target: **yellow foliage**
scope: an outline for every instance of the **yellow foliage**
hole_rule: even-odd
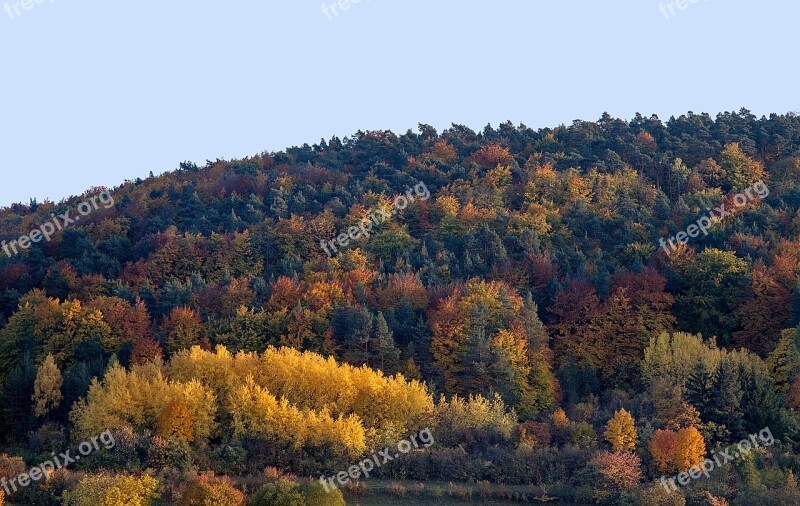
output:
[[[510,438],[513,431],[517,426],[517,417],[513,410],[509,412],[499,396],[491,400],[485,398],[479,395],[466,398],[455,395],[448,401],[442,396],[436,406],[435,411],[435,425],[441,433],[449,435],[467,430],[484,429],[494,429],[505,437]]]
[[[148,506],[153,504],[153,500],[157,497],[158,481],[147,473],[139,477],[121,474],[117,475],[110,475],[105,473],[86,476],[73,488],[65,492],[63,502],[65,506]]]
[[[189,442],[194,441],[194,426],[188,408],[185,403],[178,400],[173,400],[168,403],[161,412],[158,417],[156,427],[156,435],[164,437],[180,437]]]
[[[656,430],[650,442],[650,448],[654,463],[660,472],[669,472],[684,471],[693,466],[697,465],[704,460],[706,451],[704,439],[697,429],[692,426],[675,432],[670,430]]]
[[[291,405],[286,398],[279,400],[267,390],[257,384],[252,377],[248,377],[244,384],[235,389],[231,397],[233,420],[233,432],[235,437],[258,435],[270,440],[275,440],[290,443],[299,448],[309,445],[318,447],[326,445],[331,445],[345,455],[356,457],[366,449],[366,438],[365,431],[358,417],[354,415],[333,417],[325,410],[317,412],[310,410],[303,410]]]
[[[623,408],[615,413],[611,420],[607,423],[604,435],[606,439],[611,445],[614,452],[632,450],[635,448],[637,440],[637,433],[634,424],[634,420],[631,414]]]
[[[570,422],[565,412],[562,408],[557,408],[552,416],[552,422],[555,427],[564,428],[569,426]]]
[[[380,371],[338,363],[332,358],[326,358],[311,352],[303,352],[290,348],[269,348],[261,355],[241,352],[233,357],[222,347],[211,353],[196,347],[180,352],[173,357],[169,367],[171,377],[178,381],[186,381],[192,378],[202,378],[203,383],[214,391],[220,399],[226,399],[231,385],[241,385],[250,375],[256,384],[277,398],[283,398],[301,410],[328,411],[334,416],[356,414],[367,429],[402,433],[420,429],[426,415],[433,411],[433,401],[424,384],[417,381],[406,381],[402,375],[387,377]],[[234,406],[228,401],[225,408],[231,411]]]
[[[52,410],[58,407],[62,398],[61,389],[63,381],[61,373],[56,364],[52,354],[48,354],[43,363],[38,370],[34,385],[34,393],[32,399],[34,402],[34,411],[37,417],[43,416]]]
[[[106,430],[126,427],[154,429],[159,415],[171,401],[178,400],[185,404],[188,409],[195,431],[196,438],[200,440],[208,439],[216,427],[215,417],[216,411],[216,399],[213,393],[195,379],[184,383],[166,380],[154,365],[147,367],[135,367],[129,373],[117,364],[109,369],[102,381],[93,380],[86,398],[76,402],[70,414],[70,419],[75,425],[76,432],[79,437],[90,437]]]
[[[703,436],[700,433],[695,427],[691,426],[677,432],[677,446],[675,458],[675,463],[680,470],[685,470],[702,462],[705,458],[706,448]]]
[[[118,366],[111,367],[101,382],[95,380],[90,387],[87,398],[76,403],[70,415],[79,436],[89,437],[110,428],[148,429],[162,435],[182,435],[190,440],[206,441],[216,430],[215,416],[232,421],[231,429],[236,435],[255,434],[300,446],[307,445],[330,445],[349,456],[396,441],[409,433],[427,426],[433,410],[433,401],[425,385],[417,381],[408,381],[401,375],[387,377],[380,371],[343,364],[310,352],[302,352],[289,348],[269,348],[263,354],[240,352],[234,356],[220,345],[213,353],[196,347],[176,353],[166,367],[158,361],[135,367],[129,372]]]

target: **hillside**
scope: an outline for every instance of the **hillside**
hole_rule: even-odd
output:
[[[102,433],[113,441],[49,480],[1,493],[13,504],[92,504],[96,491],[118,487],[171,504],[219,491],[231,505],[260,496],[261,504],[283,504],[268,494],[296,495],[297,504],[337,504],[319,478],[348,470],[374,453],[414,436],[426,442],[369,470],[370,478],[399,481],[377,491],[339,482],[348,503],[366,493],[425,501],[440,497],[526,502],[549,497],[575,503],[681,504],[707,500],[706,492],[738,504],[800,504],[794,475],[800,470],[800,292],[800,117],[790,114],[757,118],[744,109],[737,113],[623,120],[609,117],[537,130],[507,123],[478,132],[457,124],[440,133],[424,124],[415,132],[370,131],[238,160],[182,164],[178,170],[109,188],[94,188],[62,202],[33,202],[0,209],[0,365],[3,451],[35,466]],[[684,486],[660,482],[701,465],[707,457],[748,438],[755,447]],[[22,474],[23,462],[0,455],[0,477]],[[439,496],[423,483],[439,482]]]

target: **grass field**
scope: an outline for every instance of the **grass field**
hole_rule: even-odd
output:
[[[567,503],[559,502],[556,498],[543,493],[538,487],[524,486],[509,486],[484,483],[476,484],[441,482],[417,482],[382,480],[370,480],[344,490],[348,506],[413,506],[434,504],[455,505],[463,505],[548,504],[552,506],[561,506]]]

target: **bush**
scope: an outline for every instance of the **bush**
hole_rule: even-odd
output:
[[[226,477],[216,478],[212,475],[200,475],[197,479],[190,484],[182,495],[178,503],[179,506],[241,506],[244,502],[244,494],[237,489],[235,487],[230,479]]]
[[[184,471],[188,469],[192,463],[192,451],[187,441],[182,438],[177,438],[155,436],[151,439],[147,454],[148,465],[152,468],[160,470],[169,468]]]
[[[641,492],[639,498],[641,504],[651,506],[686,506],[686,500],[680,491],[675,491],[667,492],[661,484],[657,482],[650,487]]]
[[[597,469],[603,484],[614,490],[627,490],[637,486],[641,478],[641,460],[635,453],[627,451],[609,452],[604,451],[594,457],[592,463]]]
[[[445,400],[443,396],[436,406],[434,415],[436,420],[436,442],[440,445],[447,447],[453,447],[461,445],[485,447],[491,445],[504,443],[510,439],[517,424],[515,414],[508,411],[500,397],[496,396],[492,401],[479,396],[471,396],[467,399],[455,396],[449,400]]]
[[[397,498],[401,498],[405,497],[407,491],[405,487],[399,483],[393,481],[386,489],[387,493],[393,497]]]
[[[265,485],[258,490],[250,502],[250,506],[306,506],[305,496],[300,492],[300,486],[295,482],[284,479],[280,479],[272,483]]]
[[[123,474],[112,475],[105,473],[86,476],[73,488],[64,493],[64,506],[150,506],[157,497],[158,481],[149,474],[145,474],[139,477]]]
[[[363,497],[367,495],[367,488],[366,484],[362,481],[353,480],[347,483],[343,488],[349,497],[350,496]]]
[[[303,489],[307,506],[345,506],[345,502],[342,494],[339,489],[325,490],[321,483],[314,481],[306,485]]]
[[[26,471],[26,466],[24,460],[20,457],[16,456],[12,457],[6,454],[2,454],[0,457],[0,478],[5,478],[10,479],[18,476]]]
[[[212,461],[217,472],[224,474],[238,474],[242,472],[247,458],[247,452],[239,441],[232,440],[216,448],[212,453]]]

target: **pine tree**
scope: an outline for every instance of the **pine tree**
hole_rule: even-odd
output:
[[[800,353],[796,345],[797,333],[797,329],[788,329],[781,332],[781,338],[776,348],[769,356],[767,362],[771,374],[776,386],[776,390],[783,394],[787,393],[793,380],[800,372]]]
[[[479,394],[490,398],[492,390],[492,383],[493,355],[483,322],[479,317],[475,316],[470,323],[464,352],[460,357],[459,364],[461,393],[470,393]],[[510,370],[500,371],[502,364],[494,364],[494,375],[500,375],[510,378],[511,374]]]
[[[747,367],[742,363],[739,368],[740,381],[742,388],[741,410],[744,416],[744,428],[749,433],[754,433],[765,427],[777,426],[781,401],[779,395],[776,391],[775,385],[771,378],[760,373],[753,366]]]
[[[686,385],[685,396],[687,401],[699,411],[702,420],[708,421],[708,410],[710,403],[710,388],[712,376],[705,363],[702,359],[698,359],[693,370],[689,375]]]
[[[15,368],[6,376],[0,399],[0,407],[4,412],[2,419],[6,429],[10,432],[12,440],[19,441],[30,431],[34,428],[35,422],[32,406],[32,400],[36,375],[35,364],[29,353],[25,353]]]
[[[741,410],[742,391],[739,379],[739,374],[735,364],[732,359],[726,358],[719,365],[712,378],[710,393],[711,401],[706,408],[708,421],[725,426],[737,437],[744,434],[743,414]]]
[[[382,312],[379,312],[374,324],[372,336],[372,342],[373,346],[371,354],[373,356],[372,365],[377,368],[389,374],[396,372],[399,364],[400,353],[395,344],[392,333],[389,329],[386,321]]]

